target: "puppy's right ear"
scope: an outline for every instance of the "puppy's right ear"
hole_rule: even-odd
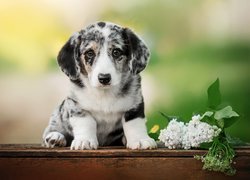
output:
[[[125,28],[124,31],[124,36],[128,43],[130,51],[131,57],[130,63],[129,64],[130,70],[132,73],[133,74],[137,74],[144,70],[147,64],[149,59],[150,53],[148,48],[141,38],[138,36],[131,30],[127,28]]]
[[[72,80],[77,80],[80,75],[80,67],[78,62],[79,54],[79,48],[81,40],[81,36],[78,32],[73,35],[70,38],[62,48],[59,53],[57,57],[57,59],[58,63],[61,68],[62,71]]]

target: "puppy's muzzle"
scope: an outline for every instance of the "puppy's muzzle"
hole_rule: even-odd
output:
[[[111,80],[111,75],[109,74],[104,74],[100,73],[98,76],[98,79],[101,84],[105,85],[109,85]]]

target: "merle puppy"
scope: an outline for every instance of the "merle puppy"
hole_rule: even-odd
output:
[[[43,136],[43,145],[47,147],[64,146],[71,145],[71,149],[75,150],[88,149],[97,149],[98,145],[102,146],[117,145],[125,145],[131,149],[147,149],[156,148],[156,144],[154,140],[148,136],[145,124],[144,103],[141,88],[141,78],[139,74],[146,66],[149,58],[149,50],[141,39],[133,32],[129,28],[124,28],[114,24],[105,22],[100,22],[89,25],[84,29],[72,35],[60,51],[57,58],[58,63],[62,70],[69,78],[71,82],[71,91],[68,96],[54,112],[51,117],[48,126],[45,130]]]

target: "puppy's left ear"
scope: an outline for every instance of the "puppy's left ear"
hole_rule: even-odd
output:
[[[127,38],[128,43],[129,53],[131,58],[129,63],[129,67],[133,75],[140,73],[143,69],[144,70],[147,64],[149,59],[150,53],[148,48],[139,36],[138,36],[131,30],[127,28],[124,29],[126,40]]]

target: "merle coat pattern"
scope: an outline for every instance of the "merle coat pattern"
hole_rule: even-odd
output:
[[[149,51],[144,42],[133,32],[129,29],[107,22],[98,22],[88,26],[84,29],[72,35],[60,51],[57,59],[58,63],[62,70],[69,78],[71,82],[71,91],[67,98],[56,108],[51,117],[48,126],[45,130],[43,136],[43,145],[47,147],[64,146],[71,146],[72,150],[91,149],[96,149],[100,146],[119,145],[123,144],[132,149],[149,149],[157,147],[155,141],[148,136],[145,124],[144,103],[141,88],[141,78],[139,74],[146,66],[149,58]]]

